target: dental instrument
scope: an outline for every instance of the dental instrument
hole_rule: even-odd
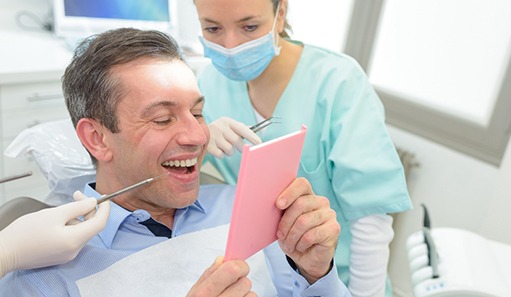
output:
[[[276,119],[280,119],[280,117],[276,116],[272,116],[250,127],[251,130],[255,133],[265,128],[273,123],[280,123],[280,121],[275,121]]]
[[[33,175],[31,171],[28,171],[28,172],[17,175],[9,176],[5,178],[0,179],[0,184],[6,182],[18,179],[29,176]]]
[[[168,175],[169,173],[168,172],[161,175],[147,179],[124,188],[113,193],[101,196],[97,201],[97,205],[119,195],[137,188],[143,185],[148,184],[160,178]]]

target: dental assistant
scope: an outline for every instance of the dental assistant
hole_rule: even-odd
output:
[[[403,168],[385,125],[383,105],[368,80],[366,75],[354,59],[344,54],[331,51],[290,39],[287,32],[290,28],[286,20],[287,0],[194,0],[202,30],[201,42],[206,56],[213,62],[200,73],[199,86],[205,98],[204,115],[211,131],[207,160],[215,166],[229,184],[236,184],[241,156],[234,148],[241,149],[245,139],[255,143],[272,139],[298,130],[303,123],[308,127],[298,175],[308,178],[316,194],[328,197],[342,227],[336,258],[338,272],[354,296],[391,296],[390,286],[387,282],[387,267],[389,255],[389,244],[393,237],[392,218],[389,214],[411,209]],[[281,123],[272,125],[262,131],[261,139],[247,127],[271,116],[281,116]]]

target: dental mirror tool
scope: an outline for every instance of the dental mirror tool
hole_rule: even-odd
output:
[[[161,175],[147,179],[124,188],[113,193],[101,196],[97,201],[97,205],[119,195],[137,188],[143,185],[148,184],[160,178],[168,175],[169,173],[168,172]]]

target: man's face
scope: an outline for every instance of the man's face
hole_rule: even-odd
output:
[[[199,184],[199,169],[204,157],[206,146],[209,140],[209,130],[202,115],[203,101],[193,73],[185,63],[176,60],[171,62],[152,58],[145,58],[112,68],[112,78],[121,81],[123,93],[117,109],[119,133],[106,133],[105,139],[113,155],[107,166],[111,170],[112,179],[104,181],[101,188],[109,187],[111,192],[146,179],[168,173],[168,175],[119,198],[121,203],[130,208],[143,208],[149,211],[173,208],[180,208],[191,204],[197,199]]]

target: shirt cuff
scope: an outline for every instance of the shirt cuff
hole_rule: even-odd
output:
[[[291,274],[293,281],[293,296],[305,296],[309,297],[316,296],[335,296],[348,297],[352,296],[351,294],[345,285],[339,278],[334,260],[332,260],[332,267],[328,273],[311,285],[308,282],[299,272],[297,267],[293,260],[286,255],[286,258],[290,266]]]

